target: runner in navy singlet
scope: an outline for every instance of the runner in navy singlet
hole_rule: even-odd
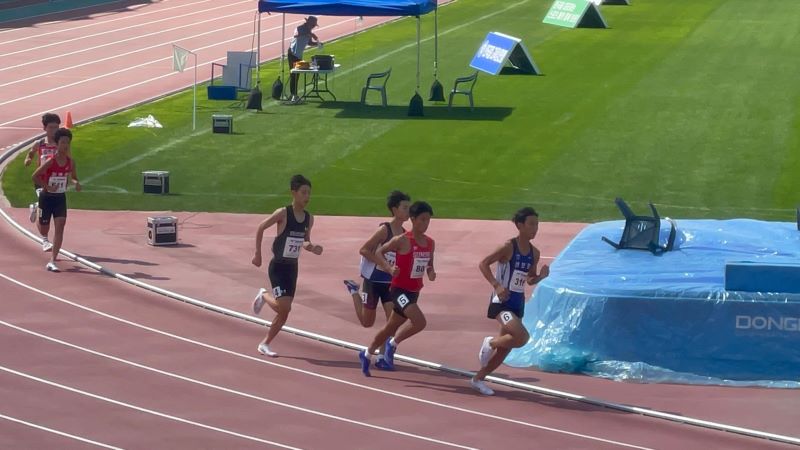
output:
[[[272,250],[273,256],[269,264],[268,274],[272,289],[271,293],[265,288],[260,289],[253,303],[254,314],[259,314],[264,304],[268,305],[276,314],[266,336],[259,344],[257,348],[260,353],[274,358],[278,354],[270,350],[269,345],[281,330],[288,318],[295,293],[298,271],[298,259],[303,248],[319,256],[323,250],[322,246],[311,243],[311,231],[314,221],[313,216],[305,209],[310,199],[311,191],[311,182],[301,175],[294,175],[290,182],[292,204],[278,209],[258,226],[256,237],[256,250],[252,263],[259,268],[262,263],[261,249],[264,231],[273,225],[277,225],[277,235],[273,241]]]
[[[490,297],[487,316],[498,321],[500,325],[500,334],[495,337],[490,336],[485,338],[479,352],[480,369],[470,382],[472,387],[484,395],[493,395],[494,391],[486,385],[484,379],[502,364],[511,349],[521,347],[529,341],[529,335],[521,321],[524,314],[525,300],[525,285],[534,285],[549,275],[549,267],[544,264],[537,276],[536,268],[540,258],[540,251],[531,243],[538,231],[538,215],[533,208],[526,207],[521,209],[514,215],[513,220],[518,230],[518,236],[510,239],[480,262],[479,267],[484,277],[492,286],[494,290]],[[497,263],[495,275],[492,275],[490,265]]]
[[[378,302],[381,301],[387,320],[392,312],[392,302],[389,296],[389,287],[392,276],[379,267],[380,262],[375,253],[379,246],[385,244],[395,236],[405,233],[403,223],[409,219],[410,196],[400,191],[392,191],[387,198],[387,207],[392,215],[392,220],[388,222],[383,222],[367,241],[362,246],[359,251],[361,256],[360,271],[363,280],[360,294],[358,284],[352,280],[343,280],[352,298],[357,318],[363,327],[370,327],[374,324]],[[394,264],[394,253],[390,252],[384,256],[390,264]]]

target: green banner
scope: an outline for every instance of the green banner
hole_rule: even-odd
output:
[[[543,21],[545,23],[571,28],[581,27],[592,28],[607,28],[607,25],[602,17],[598,8],[592,0],[556,0],[547,13]]]

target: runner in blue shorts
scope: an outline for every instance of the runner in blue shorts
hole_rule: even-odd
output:
[[[494,290],[490,298],[487,316],[498,321],[500,325],[499,336],[485,338],[479,352],[480,369],[470,382],[472,387],[484,395],[493,395],[494,391],[483,380],[501,365],[512,349],[521,347],[529,341],[529,335],[521,321],[524,314],[525,300],[525,285],[536,284],[549,275],[549,266],[543,265],[537,276],[536,269],[540,259],[540,251],[531,243],[538,231],[538,215],[533,208],[525,207],[516,212],[512,220],[518,229],[518,236],[508,240],[481,261],[479,267],[484,277],[492,286]],[[496,272],[492,274],[490,266],[496,263]]]

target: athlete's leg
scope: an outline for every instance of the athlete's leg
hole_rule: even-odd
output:
[[[496,318],[501,325],[499,336],[493,338],[490,342],[490,346],[495,349],[505,348],[510,349],[521,347],[525,345],[529,339],[529,334],[518,317],[514,314],[508,311],[502,311]]]
[[[405,308],[403,312],[409,320],[409,323],[402,327],[394,336],[395,346],[403,341],[420,332],[426,327],[427,323],[424,315],[416,303],[412,303]]]
[[[289,314],[291,310],[293,297],[284,296],[275,299],[276,305],[276,315],[272,322],[264,342],[265,342],[268,346],[281,330],[288,319]]]
[[[55,226],[53,244],[51,259],[51,263],[57,261],[59,252],[63,242],[63,237],[65,226],[66,221],[67,217],[55,217],[53,220]]]
[[[368,354],[373,355],[376,350],[383,346],[386,340],[397,332],[398,328],[406,322],[407,318],[393,312],[390,316],[385,325],[375,336],[372,342],[368,348]]]

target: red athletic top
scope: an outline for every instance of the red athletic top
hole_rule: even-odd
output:
[[[50,157],[54,156],[57,150],[58,146],[57,144],[49,144],[46,139],[41,139],[39,143],[38,155],[39,157],[39,165],[44,164]]]
[[[424,247],[420,245],[414,240],[413,233],[410,231],[405,233],[411,244],[411,252],[404,254],[396,253],[396,265],[399,269],[398,274],[391,279],[391,288],[398,288],[413,292],[419,292],[423,286],[423,277],[427,269],[430,265],[433,254],[434,242],[430,237],[425,236],[428,245]]]
[[[73,168],[73,161],[67,156],[65,166],[59,166],[59,165],[55,156],[52,156],[52,163],[48,169],[44,171],[44,178],[46,185],[57,188],[55,190],[49,193],[65,193],[66,191]]]

